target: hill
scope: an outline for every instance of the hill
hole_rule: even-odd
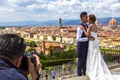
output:
[[[44,26],[42,25],[47,26],[49,25],[54,26],[58,25],[58,20],[49,20],[47,21],[25,21],[11,22],[0,22],[0,26]],[[66,19],[63,19],[62,22],[63,25],[78,25],[82,22],[78,19],[74,19],[76,20],[68,19],[70,20]],[[98,18],[98,20],[99,24],[104,25],[108,24],[108,23],[111,18]],[[118,24],[120,24],[120,17],[116,17],[118,18],[114,18],[118,21]]]

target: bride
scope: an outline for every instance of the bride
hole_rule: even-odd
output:
[[[87,37],[92,36],[94,37],[94,41],[89,41],[89,47],[87,61],[87,67],[86,65],[87,70],[86,72],[90,79],[91,80],[120,80],[120,74],[118,73],[114,73],[114,74],[108,69],[107,65],[104,60],[100,52],[99,45],[99,41],[97,35],[97,31],[98,29],[96,23],[95,25],[96,17],[95,15],[89,15],[88,20],[90,25],[89,26],[87,31],[82,27],[80,28],[82,28],[84,32]]]

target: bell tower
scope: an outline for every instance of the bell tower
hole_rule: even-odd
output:
[[[62,19],[60,17],[59,20],[58,27],[61,28],[62,26]]]

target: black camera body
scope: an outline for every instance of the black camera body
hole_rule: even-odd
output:
[[[36,65],[36,57],[32,55],[34,54],[38,55],[38,53],[34,50],[30,51],[32,52],[27,53],[26,52],[22,58],[21,64],[19,68],[21,70],[25,72],[28,72],[28,60],[27,62],[28,56],[29,56],[31,60],[32,63]]]

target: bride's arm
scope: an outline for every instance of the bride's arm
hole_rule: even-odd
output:
[[[79,27],[82,29],[83,29],[83,30],[85,34],[88,38],[89,40],[93,41],[94,39],[94,37],[90,35],[90,33],[92,30],[92,25],[93,24],[89,25],[87,30],[87,32],[83,26]]]
[[[82,28],[84,32],[87,37],[91,37],[90,33],[92,28],[92,25],[89,25],[87,30],[87,32],[83,26],[80,26],[80,28]]]

